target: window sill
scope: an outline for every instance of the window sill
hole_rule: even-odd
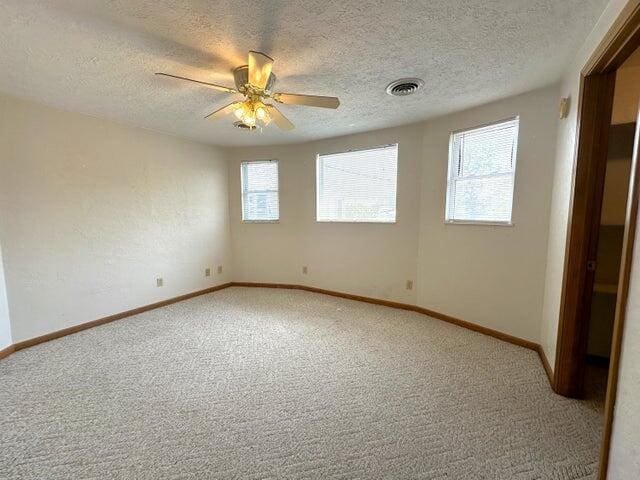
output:
[[[397,221],[369,221],[347,220],[320,220],[316,219],[316,223],[342,224],[358,224],[381,225],[393,225],[397,224]]]
[[[516,225],[512,222],[487,221],[474,221],[468,220],[470,221],[456,220],[445,220],[444,225],[468,225],[491,226],[513,227]]]
[[[276,224],[281,222],[278,220],[242,220],[242,223],[251,224]]]

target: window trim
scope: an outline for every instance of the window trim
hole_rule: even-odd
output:
[[[509,117],[471,127],[464,128],[451,131],[449,137],[449,145],[447,163],[448,163],[447,172],[445,198],[444,221],[444,225],[464,225],[511,227],[515,226],[513,219],[513,211],[515,202],[516,190],[516,183],[517,163],[520,129],[520,115],[514,115]],[[514,121],[517,121],[518,126],[517,135],[515,141],[515,154],[513,157],[513,189],[511,197],[511,217],[509,221],[487,220],[465,220],[451,219],[447,218],[449,213],[451,197],[452,167],[452,154],[454,139],[454,135],[466,132],[470,132]],[[482,175],[488,177],[493,177],[501,174]],[[478,178],[483,176],[476,176],[473,178]]]
[[[241,207],[241,222],[248,224],[276,224],[280,222],[280,178],[279,159],[260,159],[258,160],[252,160],[242,161],[240,164]],[[278,202],[278,218],[276,219],[261,220],[255,219],[245,219],[245,210],[244,206],[245,202],[245,195],[246,193],[244,187],[246,181],[244,165],[253,164],[260,164],[263,163],[276,163],[277,173],[277,190],[276,190]],[[274,190],[265,190],[262,192],[271,192]]]
[[[315,219],[316,223],[331,224],[345,224],[378,225],[396,225],[398,222],[398,186],[399,168],[400,146],[398,141],[390,143],[382,144],[360,148],[353,148],[337,151],[321,153],[316,153],[314,186],[315,192]],[[319,176],[319,162],[321,156],[337,155],[354,152],[361,152],[386,148],[394,146],[397,148],[396,165],[396,178],[395,201],[395,219],[391,221],[361,220],[321,220],[318,218],[319,196],[319,190],[318,186]]]

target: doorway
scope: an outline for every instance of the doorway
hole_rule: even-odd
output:
[[[640,47],[616,71],[611,119],[608,135],[608,144],[598,228],[592,240],[595,245],[595,262],[591,262],[587,268],[593,270],[593,289],[584,291],[585,301],[590,301],[588,318],[584,395],[589,398],[604,401],[611,354],[616,306],[622,257],[628,198],[637,116],[637,107],[640,102]]]
[[[640,54],[635,52],[640,46],[640,2],[630,2],[583,70],[578,117],[577,149],[565,259],[555,365],[552,381],[553,390],[564,396],[582,398],[585,393],[585,382],[589,357],[597,358],[607,378],[604,429],[599,475],[600,479],[606,479],[614,407],[617,391],[618,372],[638,211],[640,173],[637,167],[640,129],[635,129],[632,160],[625,166],[623,157],[629,142],[623,139],[625,129],[633,130],[632,126],[614,126],[638,122],[638,99],[625,98],[624,105],[633,112],[632,120],[616,121],[620,106],[615,104],[617,86],[619,98],[624,69],[632,68]],[[620,217],[620,208],[624,203],[624,217]],[[628,191],[625,202],[624,190]]]

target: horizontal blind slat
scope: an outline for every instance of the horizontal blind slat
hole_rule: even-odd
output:
[[[242,216],[244,221],[273,221],[279,219],[278,176],[278,163],[275,161],[256,161],[254,162],[243,162],[241,167],[242,171]]]
[[[515,158],[519,123],[518,118],[493,125],[452,133],[446,217],[449,220],[495,222],[511,222],[515,168]]]
[[[317,161],[317,221],[366,222],[394,222],[396,214],[397,162],[397,144],[372,149],[331,154],[319,155]]]

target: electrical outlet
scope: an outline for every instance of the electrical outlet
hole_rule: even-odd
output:
[[[221,265],[220,264],[217,268],[217,272],[218,274],[222,274],[223,270],[223,266]]]
[[[157,277],[156,282],[157,287],[162,287],[163,285],[163,278],[158,278]]]
[[[304,274],[308,274],[308,267],[306,266],[302,266],[302,273]]]
[[[407,280],[406,285],[406,289],[408,290],[412,290],[413,288],[413,281],[411,280]]]
[[[205,276],[207,277],[211,276],[211,270],[210,268],[206,268],[205,271]]]

